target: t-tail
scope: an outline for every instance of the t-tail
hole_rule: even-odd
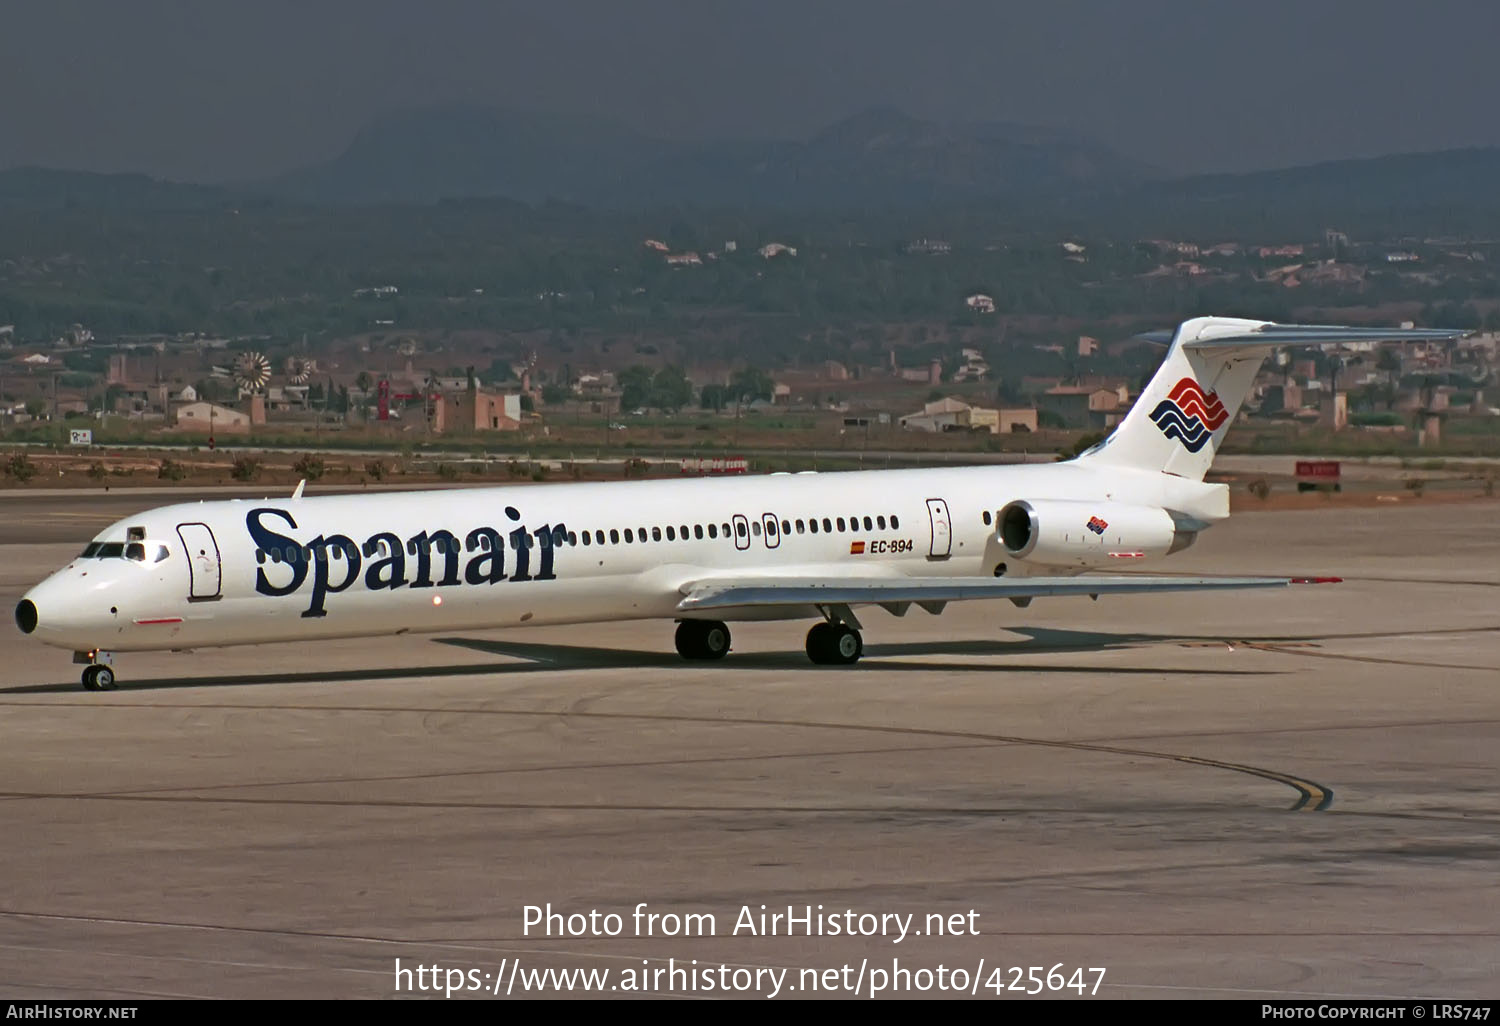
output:
[[[1280,347],[1334,346],[1354,343],[1452,340],[1465,334],[1463,330],[1366,328],[1342,326],[1281,325],[1271,322],[1219,317],[1200,317],[1183,322],[1171,335],[1169,347],[1162,364],[1124,420],[1105,441],[1078,458],[1088,465],[1163,472],[1191,480],[1202,480],[1253,383],[1265,356]],[[1166,341],[1155,333],[1146,337]]]

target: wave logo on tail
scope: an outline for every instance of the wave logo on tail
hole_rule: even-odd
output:
[[[1178,382],[1150,414],[1150,418],[1167,437],[1177,439],[1189,452],[1197,453],[1204,447],[1217,429],[1228,419],[1228,413],[1215,392],[1205,392],[1194,379],[1186,377]]]

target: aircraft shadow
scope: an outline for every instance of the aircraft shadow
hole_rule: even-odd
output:
[[[480,675],[500,675],[592,669],[692,669],[730,674],[742,670],[773,670],[785,672],[838,673],[842,668],[813,665],[802,651],[734,653],[721,662],[685,662],[674,653],[459,637],[439,637],[437,643],[503,657],[516,661],[442,665],[136,679],[122,677],[119,688],[125,691],[203,687],[301,683],[317,684]],[[1078,673],[1181,676],[1264,676],[1272,671],[1205,667],[1183,668],[1065,664],[923,661],[921,657],[942,656],[986,657],[1114,650],[1151,644],[1223,640],[1152,634],[1120,634],[1040,628],[1007,628],[1027,636],[1021,641],[980,639],[880,644],[866,647],[866,658],[853,668],[856,672],[1030,673],[1037,674]],[[23,685],[0,688],[0,695],[72,693],[81,687],[72,682]]]

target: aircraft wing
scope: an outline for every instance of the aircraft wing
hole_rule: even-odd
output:
[[[1279,587],[1291,584],[1337,582],[1338,578],[1121,576],[1071,576],[998,578],[982,577],[908,578],[718,578],[687,585],[677,608],[683,612],[705,611],[729,607],[840,604],[944,603],[961,600],[1142,593]]]

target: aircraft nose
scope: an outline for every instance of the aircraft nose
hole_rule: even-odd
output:
[[[31,600],[23,599],[18,604],[15,610],[15,619],[18,627],[24,634],[31,634],[36,630],[39,621],[37,608]]]

